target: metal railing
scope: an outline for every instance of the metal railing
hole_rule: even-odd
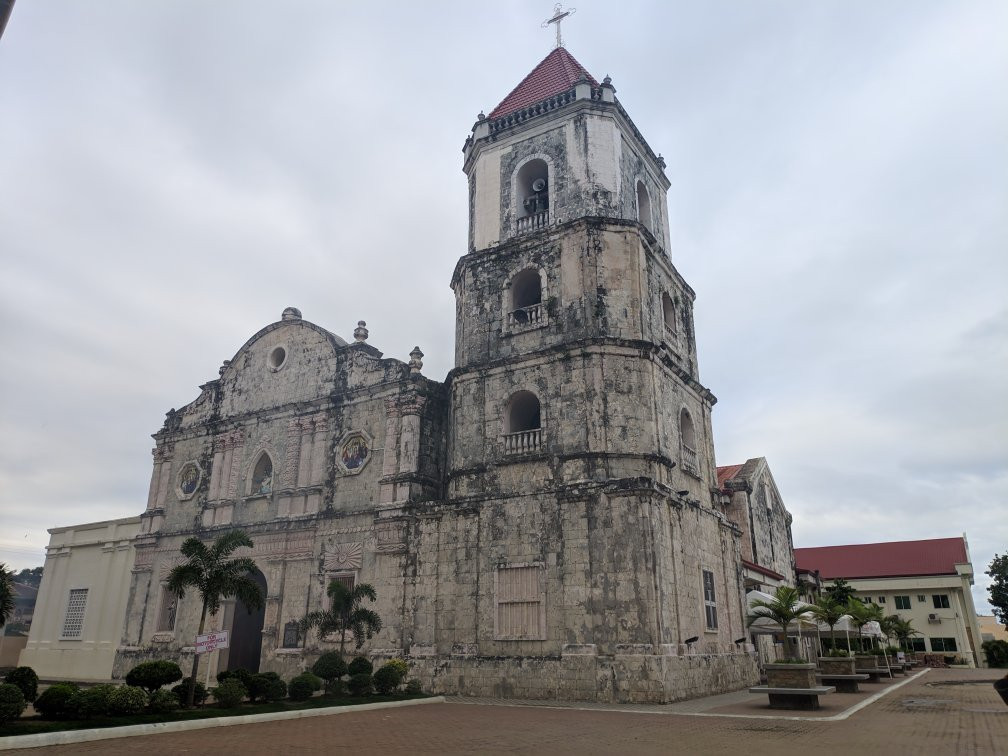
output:
[[[506,454],[519,454],[535,452],[539,450],[542,444],[541,435],[541,428],[504,434],[503,438],[504,444],[504,449]]]

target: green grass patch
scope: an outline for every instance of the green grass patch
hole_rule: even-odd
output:
[[[95,718],[87,720],[46,720],[37,715],[23,718],[0,726],[0,737],[34,734],[60,731],[118,727],[130,725],[185,721],[213,718],[345,706],[373,703],[422,699],[430,697],[425,694],[410,695],[406,694],[391,695],[376,695],[361,697],[343,696],[339,697],[317,696],[305,702],[284,701],[252,704],[246,703],[234,708],[226,709],[209,706],[178,710],[166,713],[147,713],[128,716]]]

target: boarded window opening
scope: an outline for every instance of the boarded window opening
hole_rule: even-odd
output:
[[[542,566],[516,566],[514,567],[498,567],[496,575],[496,638],[504,640],[543,640],[545,635],[542,582]]]

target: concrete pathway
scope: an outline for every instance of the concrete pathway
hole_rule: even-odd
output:
[[[990,684],[999,676],[998,670],[934,670],[914,678],[842,720],[759,718],[711,716],[711,710],[731,705],[731,701],[680,704],[666,707],[619,707],[578,704],[518,705],[514,702],[466,701],[302,719],[9,752],[35,756],[42,754],[177,754],[299,755],[330,753],[433,754],[727,754],[749,756],[764,754],[882,754],[886,756],[946,754],[1008,754],[1008,710]],[[707,706],[707,711],[684,711]]]

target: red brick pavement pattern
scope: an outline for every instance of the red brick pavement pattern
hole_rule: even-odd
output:
[[[935,670],[893,692],[842,722],[822,722],[626,713],[618,711],[449,703],[140,737],[8,752],[27,755],[72,754],[193,754],[254,756],[261,754],[379,753],[384,754],[539,754],[745,754],[852,754],[896,756],[903,754],[1008,754],[1008,710],[990,686],[996,673],[986,670]],[[934,685],[943,682],[963,682],[984,679],[986,684]]]

